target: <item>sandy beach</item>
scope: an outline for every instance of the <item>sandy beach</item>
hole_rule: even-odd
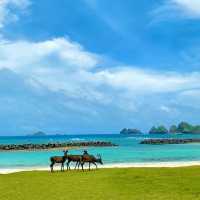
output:
[[[183,167],[196,166],[200,166],[200,161],[187,161],[183,162],[158,162],[140,163],[121,163],[111,164],[107,164],[100,166],[99,164],[98,168],[168,168]],[[24,168],[4,168],[0,169],[0,174],[9,174],[18,172],[33,171],[48,171],[50,170],[49,167],[28,167]],[[54,167],[55,170],[60,170],[60,166],[59,165]],[[85,169],[87,169],[87,166],[85,166]],[[91,166],[91,168],[95,168],[93,167]],[[73,166],[71,169],[73,170]]]

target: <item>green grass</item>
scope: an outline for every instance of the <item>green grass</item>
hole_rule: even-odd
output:
[[[49,173],[51,172],[27,172],[4,175],[0,175],[0,200],[80,200],[155,200],[200,200],[200,167],[189,167],[187,168],[153,168],[107,169],[95,170],[83,172],[79,171],[61,172]]]

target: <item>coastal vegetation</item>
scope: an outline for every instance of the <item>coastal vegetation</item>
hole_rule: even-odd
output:
[[[139,134],[141,134],[141,131],[139,129],[135,129],[125,128],[121,130],[120,133],[120,134],[125,135]]]
[[[199,133],[200,135],[200,125],[191,125],[190,123],[186,122],[181,122],[177,125],[171,125],[169,129],[167,128],[163,125],[157,126],[153,126],[149,131],[150,134],[159,134],[176,133],[186,133],[194,134]],[[142,133],[139,129],[133,128],[125,128],[120,131],[120,134],[125,135],[137,134],[141,134]]]
[[[161,126],[156,127],[154,126],[150,129],[149,133],[151,134],[154,133],[152,134],[156,133],[157,134],[168,133],[168,131],[166,127],[161,125]]]
[[[175,125],[171,125],[169,129],[169,130],[164,126],[162,125],[157,127],[153,126],[150,130],[149,133],[152,134],[156,133],[159,134],[173,133],[177,133],[194,134],[200,134],[200,125],[191,125],[190,123],[186,122],[180,122],[177,126]]]
[[[0,145],[0,151],[15,151],[26,150],[30,151],[39,150],[44,150],[63,149],[67,149],[81,147],[102,147],[117,146],[117,145],[110,142],[104,141],[90,141],[86,142],[75,142],[57,143],[37,144],[10,144]]]
[[[173,127],[172,125],[170,129],[172,133],[200,133],[200,125],[192,125],[186,122],[181,122],[181,124],[180,122],[176,128],[175,124]]]
[[[4,175],[0,175],[0,199],[3,200],[47,200],[62,200],[67,199],[86,200],[90,199],[95,200],[109,199],[124,200],[130,199],[137,200],[200,200],[200,167],[183,167],[181,168],[146,168],[104,169],[81,172],[82,171],[77,171],[59,172],[55,173],[34,171],[32,172],[23,172]]]
[[[171,125],[168,130],[164,125],[157,126],[153,126],[149,131],[150,134],[159,134],[176,133],[194,134],[200,134],[200,125],[193,125],[187,122],[181,122],[177,125]],[[142,133],[139,129],[133,128],[125,128],[120,131],[120,134],[125,135],[137,134],[141,134]]]

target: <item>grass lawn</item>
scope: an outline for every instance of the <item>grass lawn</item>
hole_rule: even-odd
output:
[[[67,199],[76,200],[119,200],[195,200],[200,200],[200,167],[189,167],[185,168],[140,168],[118,169],[104,169],[81,172],[82,171],[58,172],[53,173],[47,172],[27,172],[4,175],[0,175],[0,200],[69,200]]]

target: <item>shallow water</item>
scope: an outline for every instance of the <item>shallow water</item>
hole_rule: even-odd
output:
[[[20,137],[0,137],[0,144],[13,144],[36,143],[61,142],[78,141],[88,141],[93,140],[110,141],[120,146],[116,147],[97,147],[87,148],[90,153],[95,155],[101,153],[104,163],[108,164],[117,163],[138,163],[161,162],[168,162],[191,161],[200,161],[200,144],[192,144],[158,145],[145,145],[139,144],[141,140],[148,138],[200,138],[200,135],[186,134],[178,134],[174,135],[170,134],[162,135],[142,135],[126,136],[110,134],[111,135],[78,135],[56,136],[32,137],[28,136]],[[30,167],[34,167],[39,166],[44,167],[49,165],[49,157],[55,155],[63,155],[62,151],[58,150],[57,151],[50,151],[24,152],[0,152],[0,168]],[[79,150],[71,150],[70,153],[82,154],[83,149]]]

